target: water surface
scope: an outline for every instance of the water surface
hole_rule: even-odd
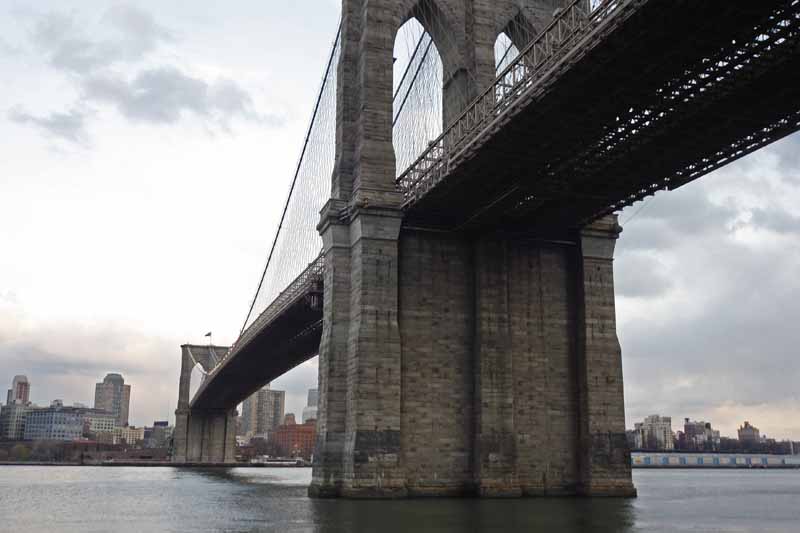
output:
[[[302,469],[185,470],[166,468],[0,467],[0,530],[38,532],[129,532],[152,531],[183,532],[207,531],[364,532],[500,532],[517,531],[540,532],[656,532],[661,531],[724,532],[800,532],[800,471],[635,470],[634,480],[641,496],[635,500],[573,499],[361,501],[311,500],[305,496],[311,470]]]

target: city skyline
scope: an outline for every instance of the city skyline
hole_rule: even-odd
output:
[[[94,382],[109,371],[121,372],[133,386],[131,425],[175,415],[181,343],[202,341],[210,329],[217,344],[232,344],[239,332],[280,213],[339,14],[337,1],[319,1],[309,11],[248,1],[237,3],[236,9],[204,1],[181,7],[151,0],[127,4],[90,0],[69,11],[53,0],[45,0],[32,7],[14,0],[0,5],[0,64],[9,79],[0,90],[0,134],[17,157],[2,162],[0,196],[7,200],[0,217],[0,245],[5,252],[0,260],[0,383],[9,383],[15,374],[27,374],[34,384],[31,400],[45,405],[55,398],[91,404]],[[622,346],[628,426],[655,411],[711,420],[727,434],[746,418],[776,437],[800,439],[799,336],[785,317],[799,316],[800,224],[800,139],[797,134],[679,190],[654,197],[625,211],[616,262],[618,329]],[[312,360],[272,384],[287,393],[285,410],[301,416],[308,389],[316,386],[316,362]],[[79,55],[67,45],[73,41],[85,45]],[[71,258],[54,265],[51,257]]]

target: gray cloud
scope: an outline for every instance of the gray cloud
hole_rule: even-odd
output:
[[[152,15],[133,6],[119,5],[108,10],[102,18],[102,28],[111,29],[114,37],[96,41],[88,37],[73,15],[62,13],[52,13],[42,16],[37,22],[32,34],[33,40],[48,57],[50,64],[56,68],[79,74],[85,74],[100,68],[107,68],[118,62],[133,62],[138,61],[157,48],[160,43],[173,41],[171,33],[156,23]]]
[[[21,307],[13,303],[0,307],[0,391],[4,391],[16,374],[26,374],[32,383],[32,400],[41,405],[47,405],[52,399],[61,399],[70,404],[76,402],[92,404],[94,386],[107,372],[119,372],[132,387],[131,414],[133,423],[141,425],[172,417],[176,402],[180,360],[180,339],[151,336],[113,324],[53,323],[39,323],[33,328],[26,325],[25,314]],[[300,366],[273,382],[273,389],[286,390],[286,412],[294,412],[299,419],[306,402],[307,389],[317,384],[317,370],[316,359]]]
[[[175,67],[162,67],[140,71],[131,81],[115,75],[95,76],[87,78],[83,85],[85,98],[90,101],[108,103],[117,108],[122,115],[131,120],[165,124],[176,123],[186,113],[192,113],[226,126],[231,119],[235,117],[272,125],[280,125],[278,117],[262,115],[255,111],[251,96],[232,80],[219,80],[210,84],[202,79],[190,76]]]
[[[14,342],[5,343],[0,346],[0,355],[8,365],[23,368],[31,375],[38,376],[44,376],[52,374],[62,376],[68,375],[91,376],[97,376],[108,369],[108,365],[102,362],[78,359],[62,352],[54,351],[49,351],[30,341]]]
[[[759,227],[783,234],[800,234],[800,218],[792,215],[776,206],[772,206],[768,209],[754,209],[750,223],[755,226]]]
[[[650,254],[642,252],[635,252],[624,255],[622,260],[618,261],[616,291],[619,296],[633,298],[650,298],[659,296],[671,288],[672,282],[665,267],[657,258]]]
[[[86,127],[88,112],[81,109],[74,109],[64,112],[55,112],[42,116],[35,115],[25,111],[19,107],[15,107],[8,112],[8,118],[14,123],[32,125],[44,132],[47,136],[81,145],[88,145],[89,138]]]
[[[777,169],[777,173],[781,179],[794,185],[800,185],[800,136],[794,135],[776,144],[773,149],[778,160]]]
[[[13,46],[0,36],[0,55],[5,55],[10,56],[17,55],[20,51],[15,47]]]
[[[15,374],[25,374],[32,381],[31,397],[38,405],[46,405],[54,399],[61,399],[70,404],[76,402],[92,404],[94,386],[107,372],[120,372],[132,386],[131,415],[133,424],[150,424],[155,419],[164,419],[172,415],[177,397],[177,382],[180,349],[178,340],[150,336],[112,324],[53,323],[38,323],[33,327],[24,320],[24,313],[20,307],[0,308],[0,359],[3,363],[0,373],[0,391],[5,389]]]
[[[629,422],[657,412],[675,417],[710,418],[730,433],[733,424],[755,414],[774,425],[761,428],[771,435],[800,438],[800,423],[783,420],[800,412],[797,384],[800,379],[800,332],[793,324],[793,317],[800,316],[800,290],[797,285],[797,274],[800,270],[800,218],[786,210],[800,198],[800,184],[786,179],[787,168],[797,173],[796,147],[800,138],[795,136],[685,187],[649,200],[641,213],[626,226],[620,240],[615,263],[620,324],[619,333],[623,348]],[[639,207],[626,212],[623,221]]]
[[[663,192],[652,198],[647,199],[645,205],[639,204],[629,209],[621,219],[623,227],[622,242],[624,250],[654,250],[677,245],[688,235],[696,236],[724,228],[732,230],[733,225],[740,213],[731,205],[721,205],[714,203],[702,192],[698,194],[696,187],[685,187],[675,191]],[[634,226],[637,231],[630,231]]]
[[[150,13],[129,5],[118,5],[106,11],[96,28],[84,28],[74,14],[56,12],[38,16],[31,35],[32,40],[46,56],[50,65],[59,70],[69,72],[82,94],[80,103],[68,111],[41,115],[14,108],[8,117],[16,123],[36,126],[50,136],[82,145],[88,145],[87,125],[89,114],[85,109],[95,104],[113,106],[125,118],[132,121],[168,125],[177,123],[190,113],[226,131],[235,118],[271,127],[282,126],[283,120],[275,115],[258,113],[249,92],[236,82],[228,79],[208,80],[187,74],[185,70],[174,66],[148,67],[125,76],[117,67],[127,66],[127,71],[136,63],[147,58],[162,45],[175,41],[172,32],[159,24]]]

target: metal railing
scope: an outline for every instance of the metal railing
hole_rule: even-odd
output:
[[[244,331],[219,362],[207,375],[212,376],[234,355],[251,341],[290,306],[310,293],[312,289],[323,281],[325,264],[324,256],[320,255],[283,291],[275,299]]]
[[[465,110],[447,129],[440,137],[430,143],[428,148],[396,181],[396,185],[404,196],[404,205],[408,206],[418,200],[434,187],[458,164],[459,160],[474,150],[475,142],[488,137],[506,123],[518,108],[538,95],[544,86],[543,80],[555,78],[555,74],[570,63],[565,60],[571,56],[578,56],[585,38],[619,12],[632,5],[642,4],[644,0],[606,0],[588,13],[586,0],[574,0],[571,4],[556,14],[550,25],[521,52],[517,57],[497,78],[494,83]]]

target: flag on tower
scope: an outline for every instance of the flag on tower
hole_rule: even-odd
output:
[[[206,334],[205,337],[210,337],[212,336],[212,332],[210,332]]]

